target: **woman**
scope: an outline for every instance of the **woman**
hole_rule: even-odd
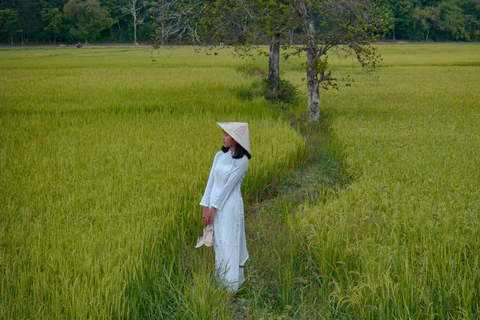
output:
[[[214,224],[214,241],[216,276],[218,282],[224,284],[229,291],[236,291],[244,280],[243,267],[248,257],[245,238],[243,201],[240,188],[244,176],[248,168],[248,161],[251,157],[250,140],[249,136],[248,123],[226,122],[225,123],[217,123],[224,131],[222,151],[218,152],[215,156],[204,195],[200,203],[203,207],[203,220],[205,225]]]

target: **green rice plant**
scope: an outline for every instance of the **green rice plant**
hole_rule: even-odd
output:
[[[56,318],[188,318],[194,311],[200,316],[230,318],[229,311],[206,304],[225,300],[226,293],[215,287],[208,272],[199,272],[203,259],[201,253],[193,253],[195,240],[201,230],[201,209],[199,203],[215,153],[220,149],[222,132],[214,121],[248,121],[250,125],[253,155],[243,186],[247,198],[259,195],[268,187],[268,180],[294,164],[304,148],[304,139],[285,122],[280,120],[263,99],[241,100],[234,92],[250,87],[252,80],[236,71],[239,61],[233,60],[227,53],[214,57],[196,56],[191,48],[171,48],[152,55],[143,48],[93,48],[81,49],[36,49],[0,50],[0,186],[0,318]],[[208,301],[197,300],[206,291]]]
[[[380,46],[386,68],[379,71],[379,79],[364,77],[352,86],[323,94],[323,103],[333,138],[331,148],[339,150],[344,160],[343,175],[352,182],[345,187],[332,190],[326,202],[321,201],[300,207],[296,215],[296,221],[312,255],[316,257],[318,274],[322,276],[322,286],[318,292],[318,298],[328,302],[330,316],[351,319],[478,319],[480,315],[480,274],[479,270],[480,234],[479,206],[480,192],[480,106],[478,45],[450,45],[434,45]],[[341,60],[332,66],[345,75],[348,70]],[[299,82],[299,71],[292,70],[287,76]]]

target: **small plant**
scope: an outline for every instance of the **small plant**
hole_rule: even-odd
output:
[[[266,99],[274,103],[278,103],[284,106],[294,105],[298,103],[298,90],[292,83],[287,80],[280,77],[278,84],[278,90],[273,90],[276,84],[273,82],[269,82],[268,79],[264,79],[262,83],[263,85],[263,91]]]

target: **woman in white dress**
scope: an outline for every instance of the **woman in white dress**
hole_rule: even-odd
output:
[[[246,246],[244,223],[244,212],[243,199],[241,193],[241,184],[248,167],[248,161],[251,157],[248,123],[228,122],[219,124],[224,131],[222,151],[218,152],[215,156],[204,195],[200,203],[203,207],[203,220],[206,226],[213,223],[214,229],[214,241],[216,277],[218,282],[223,285],[231,292],[236,291],[244,280],[243,267],[249,256]]]

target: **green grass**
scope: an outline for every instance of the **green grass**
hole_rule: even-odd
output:
[[[239,100],[234,92],[251,85],[251,79],[237,72],[230,56],[208,57],[193,54],[193,48],[174,48],[155,54],[153,63],[146,49],[89,48],[85,49],[1,50],[0,101],[0,200],[0,317],[37,319],[84,318],[176,317],[196,311],[198,318],[225,316],[225,311],[218,308],[207,309],[195,299],[207,289],[214,300],[226,296],[225,292],[216,288],[208,275],[197,270],[203,257],[199,255],[188,270],[181,260],[183,251],[191,250],[201,229],[200,200],[213,157],[219,148],[222,133],[215,121],[249,121],[254,156],[244,183],[244,192],[251,196],[262,193],[271,177],[291,166],[302,152],[304,139],[276,116],[263,99]],[[194,279],[195,286],[181,287],[180,283],[189,283]]]
[[[346,58],[331,58],[331,67],[340,79],[352,73],[355,80],[350,87],[339,81],[340,91],[322,92],[322,124],[315,126],[300,126],[295,130],[258,95],[260,81],[242,71],[267,67],[264,57],[248,62],[232,58],[222,49],[217,57],[194,54],[191,48],[167,48],[150,60],[150,52],[141,48],[100,48],[29,50],[0,50],[0,269],[0,318],[106,318],[231,319],[476,319],[480,317],[480,220],[480,138],[479,44],[437,44],[433,45],[380,45],[385,65],[374,77],[366,76]],[[247,280],[236,295],[236,303],[228,303],[230,295],[215,285],[212,275],[213,251],[192,249],[201,228],[199,200],[221,135],[214,121],[249,120],[254,154],[243,187],[247,206],[246,223],[250,259],[246,266]],[[281,61],[283,76],[305,93],[305,57]],[[306,97],[290,110],[298,118],[305,117]],[[304,164],[300,171],[294,163]]]
[[[296,212],[297,224],[316,261],[318,274],[322,277],[319,299],[327,302],[327,318],[340,316],[351,319],[408,319],[478,319],[480,315],[480,227],[480,150],[480,136],[479,45],[434,45],[380,46],[386,67],[378,73],[379,79],[365,77],[350,87],[343,88],[339,93],[331,92],[324,94],[323,107],[334,141],[330,147],[343,158],[343,173],[351,182],[346,187],[338,189],[326,201],[304,206]]]

